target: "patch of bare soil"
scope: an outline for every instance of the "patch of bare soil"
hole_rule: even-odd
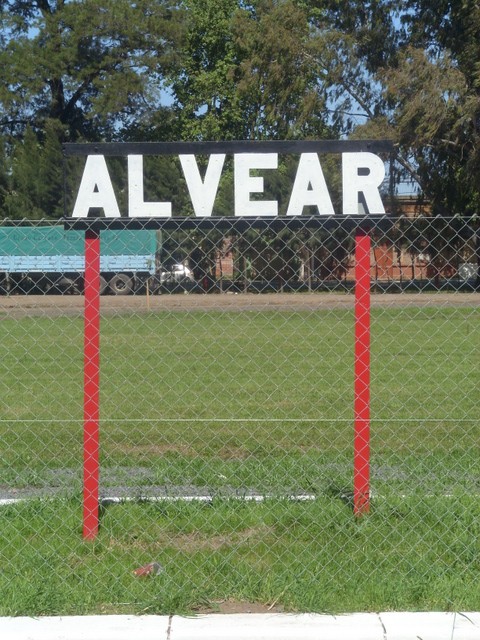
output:
[[[235,294],[177,294],[121,296],[101,296],[101,313],[106,315],[127,313],[142,314],[152,312],[173,311],[183,312],[208,311],[230,311],[234,312],[274,310],[283,311],[307,311],[345,309],[353,308],[354,298],[353,293],[282,293],[260,294],[245,293]],[[4,318],[73,316],[82,317],[84,312],[84,297],[79,295],[14,295],[0,297],[0,320]],[[480,293],[416,293],[382,294],[372,293],[371,300],[372,307],[392,308],[407,307],[473,307],[480,306]]]
[[[267,603],[243,601],[232,599],[228,599],[224,600],[214,601],[207,606],[197,608],[196,611],[200,614],[214,613],[229,614],[258,613],[280,613],[284,611],[283,607],[275,603]]]
[[[254,527],[231,533],[212,535],[207,536],[198,532],[194,532],[186,534],[177,534],[171,537],[169,541],[170,545],[176,549],[188,553],[194,553],[200,550],[214,551],[219,550],[225,547],[234,546],[236,547],[251,541],[263,538],[271,532],[270,528],[266,526]]]
[[[219,457],[223,460],[239,461],[248,459],[251,455],[250,452],[243,448],[230,446],[227,445],[221,448],[218,453]]]
[[[177,533],[166,531],[159,533],[153,543],[134,536],[132,538],[122,539],[111,538],[109,542],[110,548],[119,548],[123,550],[138,549],[151,552],[153,556],[158,548],[164,549],[169,548],[183,553],[192,554],[201,551],[209,551],[214,552],[226,547],[236,547],[264,538],[272,532],[271,528],[264,526],[260,526],[223,534],[210,535],[196,531],[188,533]]]
[[[198,456],[198,452],[194,447],[183,444],[131,444],[127,442],[116,442],[110,444],[109,448],[110,452],[114,452],[126,454],[131,454],[143,456],[161,456],[168,453],[177,453],[187,457],[194,457]]]

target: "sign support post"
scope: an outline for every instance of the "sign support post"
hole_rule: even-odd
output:
[[[100,232],[90,229],[85,232],[85,265],[84,288],[85,299],[84,320],[84,463],[83,472],[84,476],[83,497],[83,537],[87,540],[93,540],[97,536],[99,524],[99,397],[100,355],[99,351],[100,341]]]
[[[361,226],[356,230],[355,241],[355,331],[354,364],[354,502],[354,514],[358,516],[368,513],[370,508],[370,338],[370,256],[371,240],[367,227]]]

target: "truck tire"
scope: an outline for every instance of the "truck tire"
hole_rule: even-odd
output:
[[[7,276],[1,275],[0,276],[0,295],[7,295],[9,290],[9,285]]]
[[[100,276],[99,283],[99,291],[100,295],[101,295],[105,294],[108,286],[107,282],[103,276]]]
[[[115,295],[129,295],[133,290],[133,280],[128,275],[119,273],[115,275],[110,279],[109,284],[109,288],[111,292]]]

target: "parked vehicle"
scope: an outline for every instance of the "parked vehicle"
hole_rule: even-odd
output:
[[[471,262],[461,263],[458,269],[458,276],[462,281],[466,281],[473,280],[477,278],[478,272],[478,265]]]
[[[0,227],[0,291],[4,293],[49,293],[58,291],[83,292],[84,255],[84,232],[71,230],[67,231],[60,225],[32,227]],[[101,248],[100,267],[100,292],[118,295],[126,295],[141,290],[150,278],[160,272],[158,265],[159,247],[158,234],[153,230],[103,230],[100,235]]]
[[[162,284],[177,283],[185,281],[189,281],[193,282],[193,272],[189,268],[182,264],[173,264],[170,268],[166,270],[162,270],[160,274],[160,283]]]

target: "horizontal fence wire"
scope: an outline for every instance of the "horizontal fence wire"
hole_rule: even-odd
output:
[[[85,230],[46,221],[0,221],[0,563],[0,611],[7,615],[54,613],[155,613],[225,611],[254,604],[261,610],[316,611],[478,608],[480,556],[480,426],[478,416],[480,333],[479,223],[477,217],[433,217],[412,213],[369,220],[371,317],[370,378],[370,514],[355,518],[353,509],[355,239],[358,221],[342,218],[247,221],[211,217],[205,227],[171,219],[164,225],[124,228],[107,221],[100,224],[99,530],[95,542],[82,539],[82,510],[84,435],[84,274]]]

